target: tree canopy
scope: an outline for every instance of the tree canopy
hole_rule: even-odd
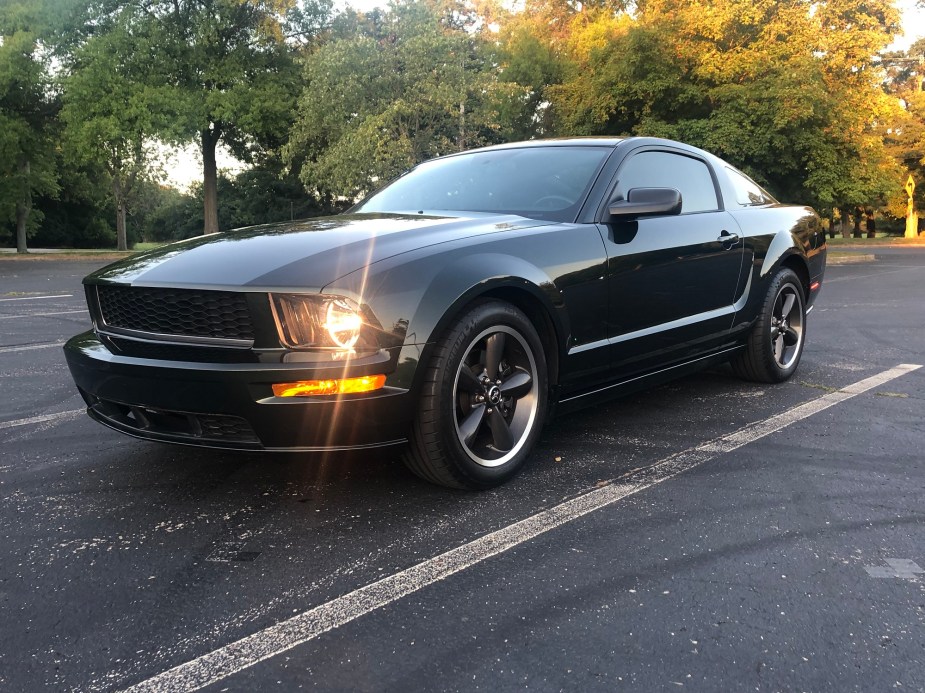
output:
[[[35,229],[42,218],[42,212],[33,208],[34,197],[38,195],[54,196],[58,189],[56,170],[57,166],[53,134],[54,114],[57,107],[54,97],[49,91],[49,81],[37,37],[29,28],[27,18],[18,12],[13,16],[14,7],[6,8],[10,15],[2,17],[4,31],[0,48],[0,218],[15,224],[17,250],[26,252],[27,235]]]
[[[568,18],[569,29],[553,45],[561,56],[565,76],[544,88],[561,133],[654,135],[682,140],[709,150],[741,167],[784,199],[801,200],[826,210],[842,204],[862,204],[884,194],[892,182],[876,127],[896,115],[896,107],[883,91],[872,58],[890,42],[899,15],[887,0],[864,2],[841,0],[813,4],[798,0],[720,0],[707,4],[669,0],[647,0],[633,17],[600,10],[583,11]]]
[[[925,204],[925,39],[903,52],[887,52],[900,20],[893,0],[589,0],[585,2],[530,0],[516,5],[495,0],[394,0],[386,7],[362,14],[348,8],[335,13],[327,0],[10,0],[0,8],[0,221],[15,230],[24,250],[27,233],[79,243],[114,237],[121,249],[140,237],[168,238],[285,218],[299,210],[310,215],[346,204],[426,158],[487,144],[540,137],[586,135],[654,135],[682,140],[715,152],[752,175],[781,199],[814,205],[822,214],[847,218],[859,207],[875,207],[885,214],[903,215],[906,200],[902,187],[910,172],[918,181],[918,204]],[[166,192],[156,175],[163,146],[194,144],[201,155],[203,179],[189,192]],[[233,179],[220,174],[215,154],[222,146],[252,168]]]
[[[476,35],[459,14],[420,0],[392,4],[388,12],[375,12],[368,16],[349,14],[341,19],[330,42],[307,59],[297,118],[286,151],[287,161],[301,168],[301,177],[308,189],[318,193],[353,198],[394,177],[426,158],[500,141],[498,113],[505,89],[517,87],[500,83],[489,46]]]
[[[119,208],[120,186],[131,185],[134,170],[149,158],[144,155],[145,142],[155,136],[165,141],[180,143],[195,142],[199,147],[203,163],[204,234],[218,231],[216,148],[222,144],[247,163],[282,145],[299,88],[296,53],[313,40],[326,22],[330,0],[299,2],[295,0],[149,0],[145,2],[108,0],[88,7],[83,30],[89,38],[75,50],[72,65],[73,115],[70,119],[78,142],[96,141],[106,151],[107,168],[113,173],[114,193]],[[97,34],[87,27],[103,27]]]

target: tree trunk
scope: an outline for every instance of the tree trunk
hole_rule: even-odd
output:
[[[117,249],[121,251],[126,251],[130,248],[127,243],[127,224],[126,220],[127,214],[127,204],[123,201],[117,208],[118,219],[117,220]]]
[[[28,218],[30,210],[30,206],[19,202],[16,207],[16,227],[17,253],[28,253],[26,235]]]
[[[27,245],[27,224],[32,205],[31,193],[31,189],[29,185],[29,178],[31,169],[30,162],[27,160],[20,164],[20,170],[26,182],[23,198],[16,204],[16,227],[17,253],[24,254],[28,252]]]
[[[465,104],[465,102],[461,100],[459,107],[460,124],[459,131],[459,150],[463,152],[466,148]]]
[[[850,213],[848,207],[844,207],[840,208],[841,224],[841,232],[843,238],[851,238]]]
[[[127,244],[126,221],[126,208],[122,183],[118,175],[113,175],[113,191],[116,208],[117,251],[125,251],[128,249]]]
[[[217,204],[217,181],[216,148],[219,137],[219,132],[217,128],[213,130],[204,130],[201,134],[203,165],[204,228],[203,235],[219,232],[219,228]]]

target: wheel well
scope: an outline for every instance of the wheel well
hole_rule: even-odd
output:
[[[810,291],[810,277],[808,268],[805,261],[797,255],[791,255],[782,262],[782,266],[790,269],[796,273],[799,278],[804,290],[804,297],[808,299]]]
[[[558,383],[559,375],[559,341],[555,326],[545,306],[535,297],[528,292],[513,287],[498,287],[478,296],[477,299],[494,298],[512,304],[524,313],[535,327],[542,343],[547,364],[549,382],[552,386]]]

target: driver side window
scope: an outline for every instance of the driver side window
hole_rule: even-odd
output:
[[[625,199],[627,192],[633,188],[650,187],[675,188],[682,194],[682,214],[707,211],[715,211],[719,209],[718,197],[708,165],[698,159],[684,155],[660,151],[645,151],[634,155],[622,166],[619,172],[615,196]]]

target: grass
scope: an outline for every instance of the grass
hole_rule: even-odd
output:
[[[56,249],[52,252],[29,252],[23,255],[15,252],[6,252],[0,253],[0,260],[46,260],[64,259],[68,260],[85,259],[95,259],[114,260],[129,257],[133,254],[158,248],[165,244],[158,242],[150,243],[137,243],[133,249],[128,251],[121,251],[111,248],[100,248]]]
[[[906,238],[899,236],[892,236],[878,233],[876,238],[872,239],[864,238],[845,238],[838,236],[835,238],[827,238],[827,244],[830,246],[838,246],[851,247],[873,245],[894,245],[898,246],[907,245],[913,246],[920,245],[925,245],[925,235],[922,235],[917,238]]]

